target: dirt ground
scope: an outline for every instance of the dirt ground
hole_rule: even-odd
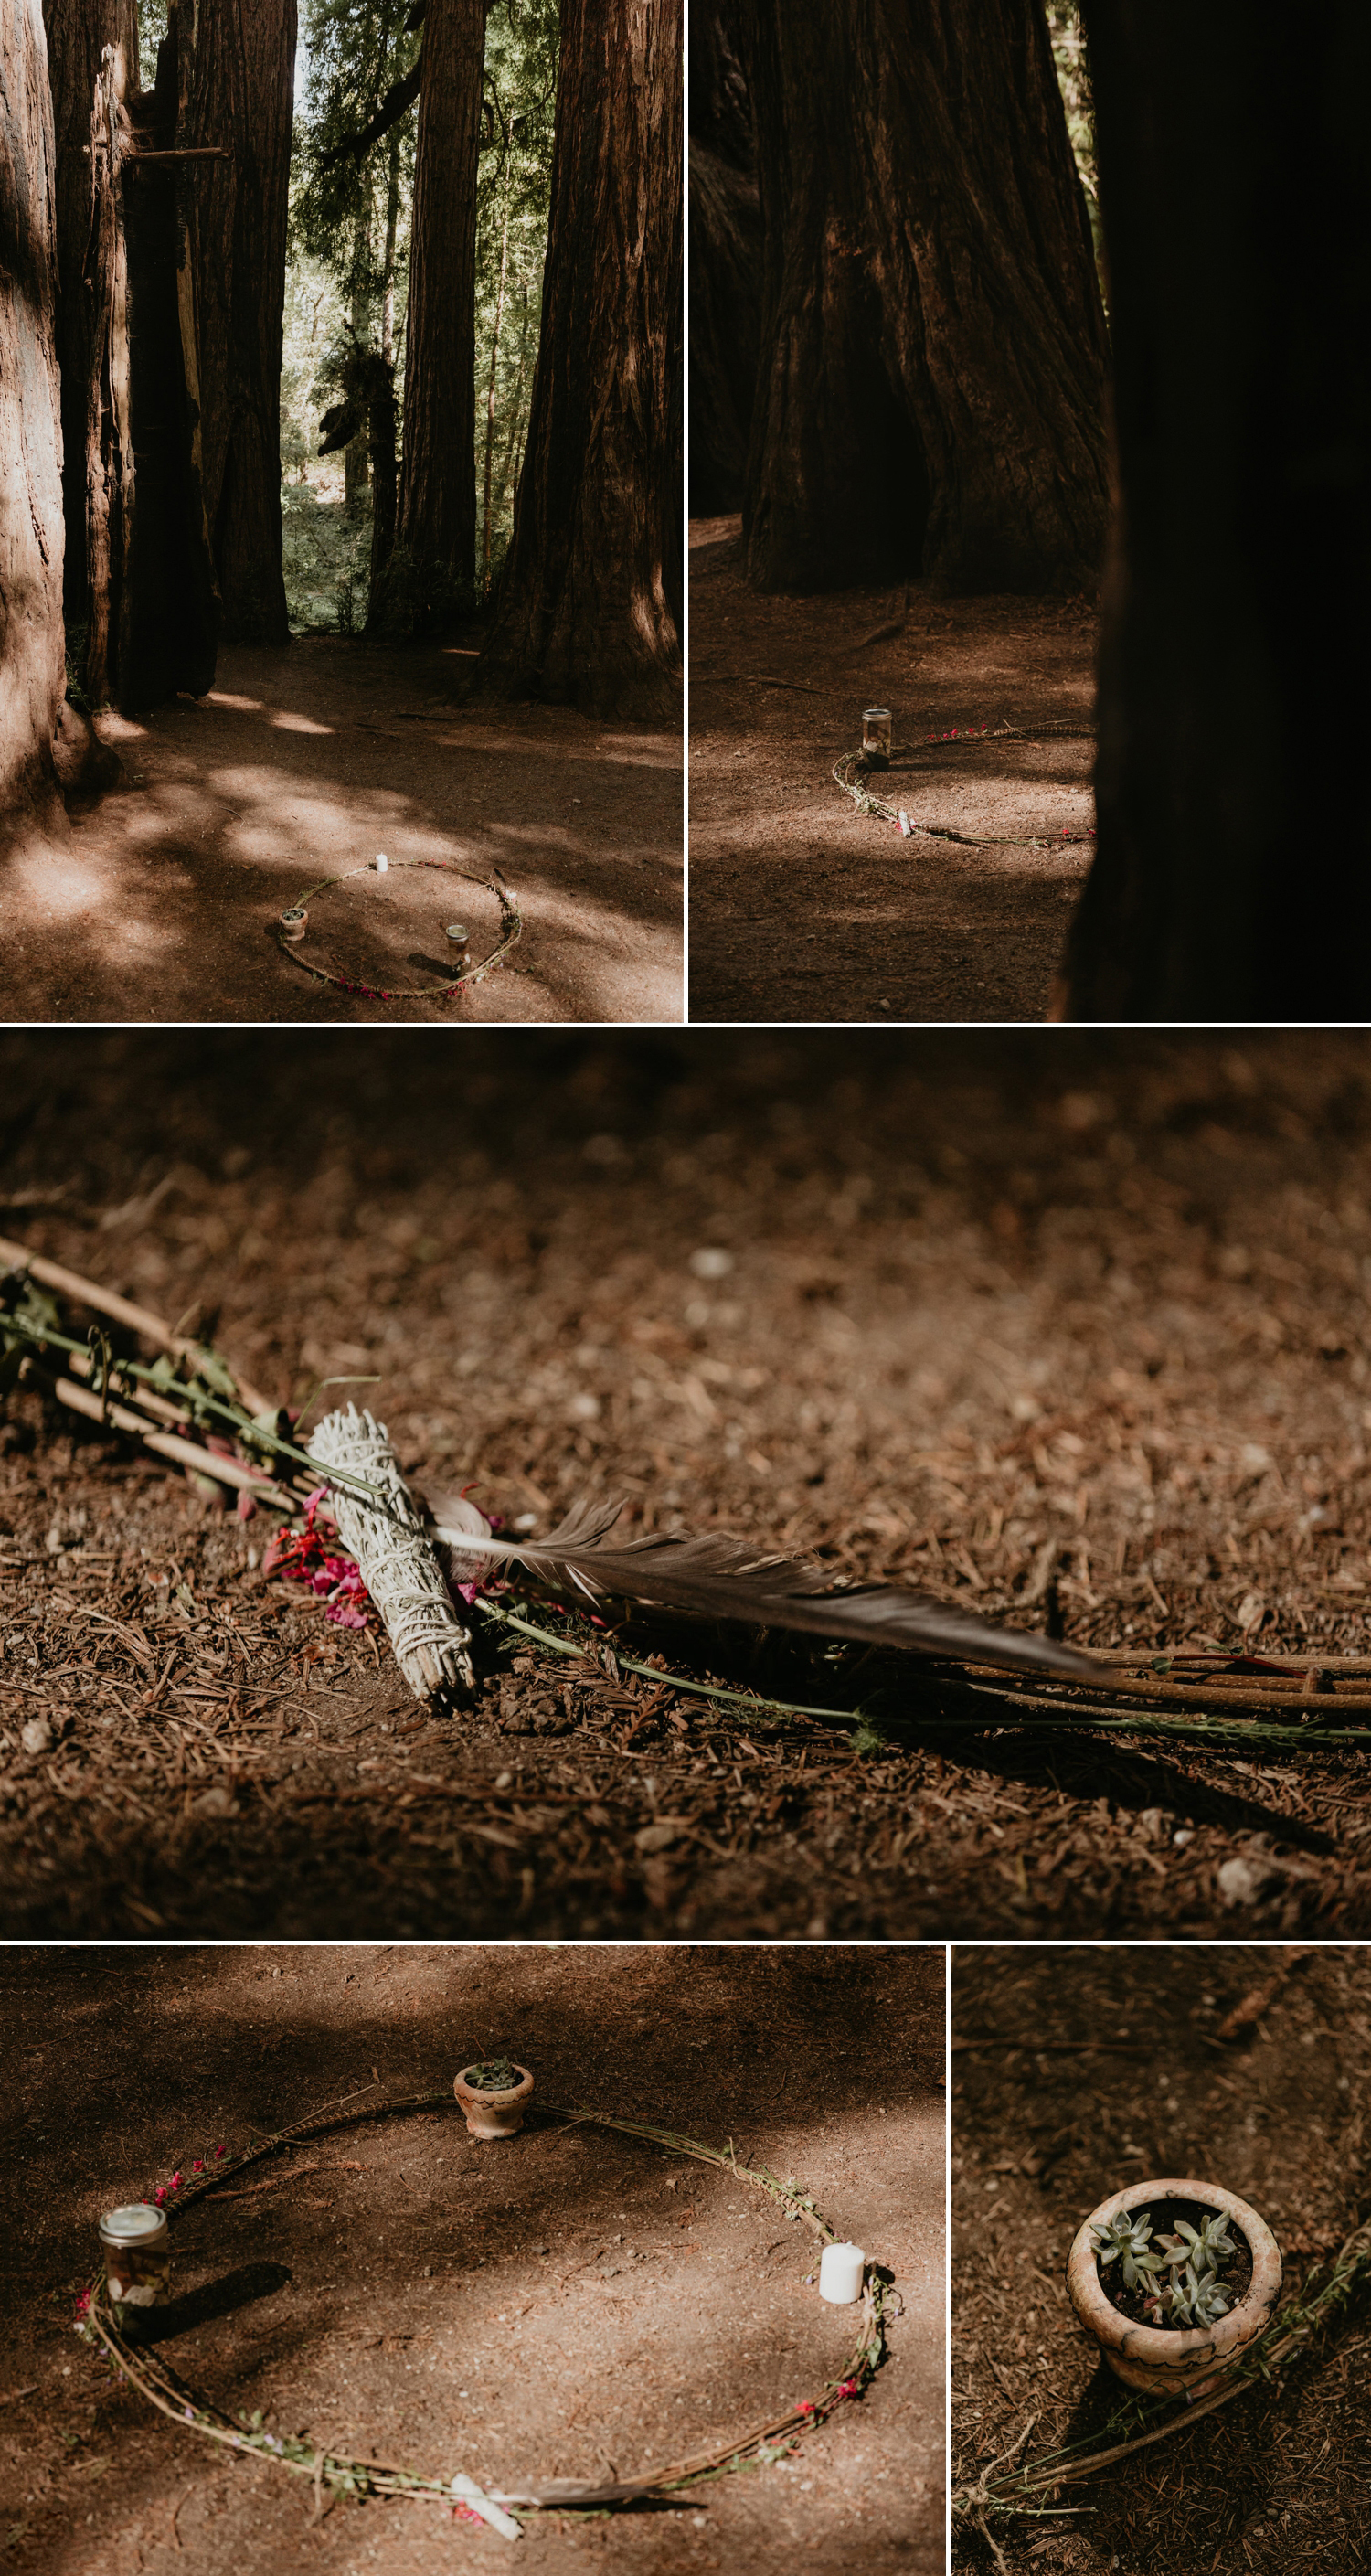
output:
[[[581,1494],[626,1497],[626,1529],[723,1528],[819,1556],[835,1576],[900,1580],[1024,1628],[1041,1627],[1053,1573],[1065,1633],[1086,1643],[1366,1653],[1371,1571],[1367,1278],[1371,1257],[1371,1036],[1052,1032],[481,1034],[437,1055],[425,1032],[373,1037],[363,1083],[348,1035],[14,1034],[0,1041],[0,1228],[179,1319],[196,1319],[274,1400],[304,1402],[320,1377],[357,1373],[420,1486],[470,1485],[486,1508],[545,1530]],[[1371,1929],[1371,1748],[1222,1753],[997,1722],[962,1728],[913,1656],[857,1673],[857,1654],[641,1620],[633,1636],[683,1671],[866,1717],[778,1721],[503,1646],[478,1614],[479,1693],[452,1716],[411,1703],[383,1640],[329,1626],[314,1602],[263,1576],[264,1516],[244,1527],[168,1472],[18,1392],[0,1420],[0,1839],[8,1936],[1046,1937],[1223,1938]],[[52,1741],[26,1751],[21,1728],[39,1718]]]
[[[840,755],[860,748],[863,706],[889,705],[895,745],[968,724],[1092,721],[1096,622],[1093,602],[996,597],[947,599],[920,582],[905,588],[763,598],[747,588],[740,571],[740,519],[692,521],[690,615],[690,1017],[703,1021],[1042,1021],[1072,910],[1090,865],[1090,845],[1060,840],[1093,824],[1091,740],[917,755],[893,765],[873,790],[911,817],[975,836],[1041,834],[1043,847],[966,847],[858,814],[830,776]],[[899,622],[899,633],[862,643]]]
[[[790,2570],[934,2576],[944,2548],[944,1953],[538,1949],[505,1944],[481,1950],[369,1948],[8,1952],[0,1963],[9,2198],[24,2220],[9,2246],[0,2448],[14,2576],[252,2576],[292,2565],[347,2576],[434,2576],[442,2568],[503,2565],[507,2542],[426,2504],[339,2501],[315,2522],[309,2482],[223,2453],[119,2387],[70,2329],[77,2293],[95,2268],[97,2217],[224,2141],[232,2148],[378,2079],[387,2095],[443,2088],[473,2055],[506,2048],[531,2067],[544,2099],[624,2113],[795,2174],[831,2221],[892,2270],[905,2306],[871,2389],[800,2446],[793,2460],[706,2483],[677,2505],[531,2527],[518,2554],[535,2571]],[[632,2473],[749,2429],[824,2386],[852,2351],[854,2309],[827,2306],[804,2282],[814,2245],[761,2194],[696,2163],[608,2134],[529,2123],[518,2139],[475,2145],[455,2106],[337,2128],[213,2193],[174,2229],[175,2292],[195,2303],[161,2351],[184,2381],[230,2415],[262,2409],[268,2431],[314,2434],[339,2452],[485,2482]]]
[[[1233,2189],[1268,2219],[1283,2252],[1286,2294],[1296,2293],[1371,2209],[1367,2100],[1371,2076],[1371,1953],[1327,1947],[1301,1959],[1289,1949],[1171,1947],[1146,1951],[1037,1949],[953,1954],[953,2272],[952,2317],[954,2485],[975,2478],[1031,2424],[1025,2460],[1097,2433],[1126,2395],[1073,2317],[1063,2281],[1070,2244],[1083,2218],[1122,2183],[1186,2174]],[[1371,2551],[1371,2312],[1362,2293],[1313,2353],[1176,2437],[1051,2500],[1074,2509],[1065,2522],[997,2519],[994,2534],[1012,2576],[1209,2575],[1220,2569],[1270,2576],[1318,2566],[1328,2576],[1355,2576]],[[1287,1970],[1255,2022],[1227,2043],[1217,2033],[1227,2014]],[[960,2526],[953,2566],[990,2570],[994,2562],[981,2536]]]
[[[180,697],[138,721],[102,716],[98,729],[125,762],[125,784],[71,810],[69,847],[13,855],[6,861],[0,1014],[13,1021],[424,1022],[453,1026],[508,1022],[679,1020],[682,1016],[681,754],[676,736],[639,727],[605,728],[563,708],[450,705],[454,677],[472,668],[472,649],[390,652],[316,636],[281,649],[224,649],[213,690],[202,702]],[[434,989],[452,974],[445,924],[466,923],[476,964],[500,943],[499,906],[486,881],[497,867],[520,898],[525,931],[509,962],[473,990],[448,1000],[369,1001],[316,981],[283,956],[273,931],[281,911],[326,875],[365,866],[367,873],[316,898],[300,954],[375,990]],[[439,859],[471,874],[474,884],[404,861]],[[369,867],[378,850],[392,863],[383,880]]]

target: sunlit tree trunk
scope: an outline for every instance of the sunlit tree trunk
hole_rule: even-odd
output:
[[[669,718],[677,709],[683,494],[681,199],[683,73],[681,0],[564,0],[542,321],[525,456],[497,612],[475,676],[478,688],[572,702],[590,713]]]
[[[64,695],[62,445],[56,337],[55,140],[44,36],[38,0],[9,0],[0,13],[0,836],[62,827],[51,748]]]

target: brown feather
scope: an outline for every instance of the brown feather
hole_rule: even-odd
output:
[[[622,1505],[582,1502],[545,1539],[474,1538],[449,1524],[441,1503],[434,1511],[438,1542],[461,1550],[464,1580],[470,1580],[474,1552],[503,1565],[518,1564],[545,1581],[571,1584],[592,1600],[608,1594],[702,1615],[898,1648],[1082,1680],[1098,1678],[1098,1663],[1066,1645],[1036,1634],[1003,1630],[974,1613],[923,1594],[888,1586],[833,1591],[827,1571],[816,1564],[770,1554],[723,1535],[652,1537],[607,1544]]]

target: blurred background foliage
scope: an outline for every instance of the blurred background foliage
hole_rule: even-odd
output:
[[[1050,0],[1046,12],[1059,86],[1065,107],[1069,134],[1088,206],[1096,259],[1107,310],[1108,304],[1103,263],[1103,239],[1100,221],[1095,151],[1094,112],[1087,40],[1078,7],[1052,5]]]
[[[281,412],[285,581],[293,628],[361,631],[367,611],[371,500],[364,438],[342,453],[319,459],[319,417],[338,398],[349,325],[362,345],[394,360],[398,421],[403,417],[405,328],[418,102],[363,152],[337,157],[340,143],[363,130],[419,58],[423,26],[403,0],[300,0]],[[491,0],[487,23],[478,205],[476,309],[477,600],[489,594],[504,562],[526,435],[538,341],[547,228],[559,30],[557,0]]]

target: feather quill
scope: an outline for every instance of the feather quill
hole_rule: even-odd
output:
[[[1047,1637],[1001,1629],[988,1620],[922,1593],[884,1586],[834,1592],[826,1568],[767,1552],[723,1535],[650,1537],[614,1542],[610,1536],[623,1505],[582,1502],[543,1540],[478,1535],[471,1526],[476,1514],[437,1503],[433,1513],[436,1543],[451,1552],[446,1569],[452,1582],[475,1580],[483,1564],[520,1565],[541,1579],[571,1585],[592,1601],[608,1594],[702,1615],[1029,1671],[1046,1671],[1071,1680],[1098,1680],[1099,1662]]]

